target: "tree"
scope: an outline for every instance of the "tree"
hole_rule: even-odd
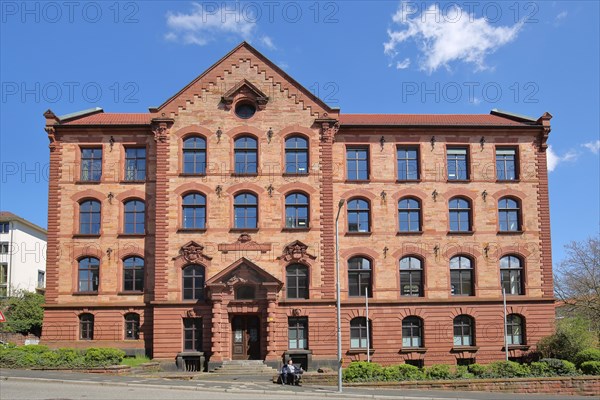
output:
[[[43,305],[45,300],[44,296],[40,294],[26,291],[22,291],[4,301],[1,307],[6,317],[6,322],[0,325],[3,330],[7,332],[16,332],[25,334],[29,333],[33,333],[39,336],[42,328],[43,314]]]
[[[565,246],[568,255],[557,267],[555,273],[555,290],[557,297],[573,310],[576,315],[586,318],[593,324],[593,329],[597,331],[600,339],[600,237],[591,237],[582,242],[572,242]]]
[[[584,318],[565,318],[560,320],[557,324],[555,333],[549,336],[543,337],[537,344],[537,350],[541,353],[544,358],[557,358],[570,361],[574,361],[577,353],[593,346],[594,342],[594,335],[589,331],[590,322]]]

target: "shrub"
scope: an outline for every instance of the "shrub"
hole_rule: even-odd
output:
[[[547,363],[543,362],[532,362],[529,366],[531,373],[532,376],[540,377],[543,376],[549,376],[553,375],[553,371],[550,368]]]
[[[567,318],[560,321],[557,326],[556,331],[553,335],[547,336],[541,339],[537,344],[537,348],[544,358],[556,358],[570,361],[574,361],[575,355],[584,349],[592,347],[594,340],[593,334],[589,330],[589,322],[579,318]]]
[[[415,380],[419,380],[424,378],[424,373],[417,367],[412,365],[406,364],[401,364],[385,367],[383,372],[386,381],[398,381]]]
[[[458,365],[458,367],[457,365],[452,373],[452,378],[455,379],[469,379],[474,377],[474,374],[470,373],[467,366],[463,365]]]
[[[551,358],[546,358],[539,361],[545,363],[546,363],[553,374],[561,376],[566,375],[572,375],[576,374],[576,368],[574,364],[569,361]]]
[[[343,376],[346,381],[350,382],[354,382],[377,381],[385,379],[383,371],[383,367],[379,364],[375,363],[371,363],[363,361],[353,362],[343,371]]]
[[[82,352],[75,349],[69,348],[61,348],[55,351],[58,357],[58,365],[67,368],[78,368],[84,366],[84,360]]]
[[[468,371],[474,375],[476,377],[483,377],[487,375],[488,371],[488,370],[487,366],[475,363],[468,366]]]
[[[581,351],[576,354],[574,358],[574,362],[576,366],[580,368],[582,363],[589,361],[600,361],[600,349],[590,348]]]
[[[582,363],[580,367],[583,373],[587,375],[600,375],[600,361],[586,361]]]
[[[452,374],[449,365],[440,364],[436,364],[426,368],[425,373],[427,379],[438,380],[448,379],[452,378]]]
[[[93,367],[116,365],[120,364],[125,355],[125,352],[121,350],[112,348],[89,348],[85,353],[84,357],[86,366]]]
[[[16,332],[25,334],[29,333],[33,333],[39,336],[41,332],[43,317],[43,304],[45,300],[43,295],[37,293],[24,291],[18,291],[14,296],[4,301],[2,307],[4,309],[7,321],[3,323],[2,329],[8,332]]]
[[[490,377],[507,378],[520,377],[524,377],[530,375],[530,371],[528,366],[520,364],[516,362],[510,361],[497,361],[488,365],[488,374]]]

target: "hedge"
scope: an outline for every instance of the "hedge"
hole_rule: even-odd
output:
[[[575,365],[580,368],[583,363],[589,361],[593,361],[600,362],[600,349],[589,348],[581,351],[576,354],[574,358]]]
[[[68,348],[64,348],[52,350],[45,346],[41,345],[29,345],[16,347],[8,344],[8,346],[0,346],[0,367],[5,368],[30,368],[34,367],[38,368],[59,369],[81,369],[105,367],[120,364],[125,354],[122,350],[110,348],[90,348],[86,350],[79,350]]]
[[[582,363],[580,367],[583,373],[587,375],[600,375],[600,361],[586,361]]]

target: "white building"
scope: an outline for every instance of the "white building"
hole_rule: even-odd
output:
[[[0,211],[0,298],[14,295],[18,290],[35,291],[45,291],[46,252],[47,231],[40,227],[10,212]]]

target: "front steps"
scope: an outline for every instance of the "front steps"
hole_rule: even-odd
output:
[[[211,373],[222,375],[236,375],[240,376],[247,375],[260,375],[271,376],[278,373],[277,370],[267,365],[261,360],[232,360],[230,361],[223,361],[222,365],[216,367]]]

